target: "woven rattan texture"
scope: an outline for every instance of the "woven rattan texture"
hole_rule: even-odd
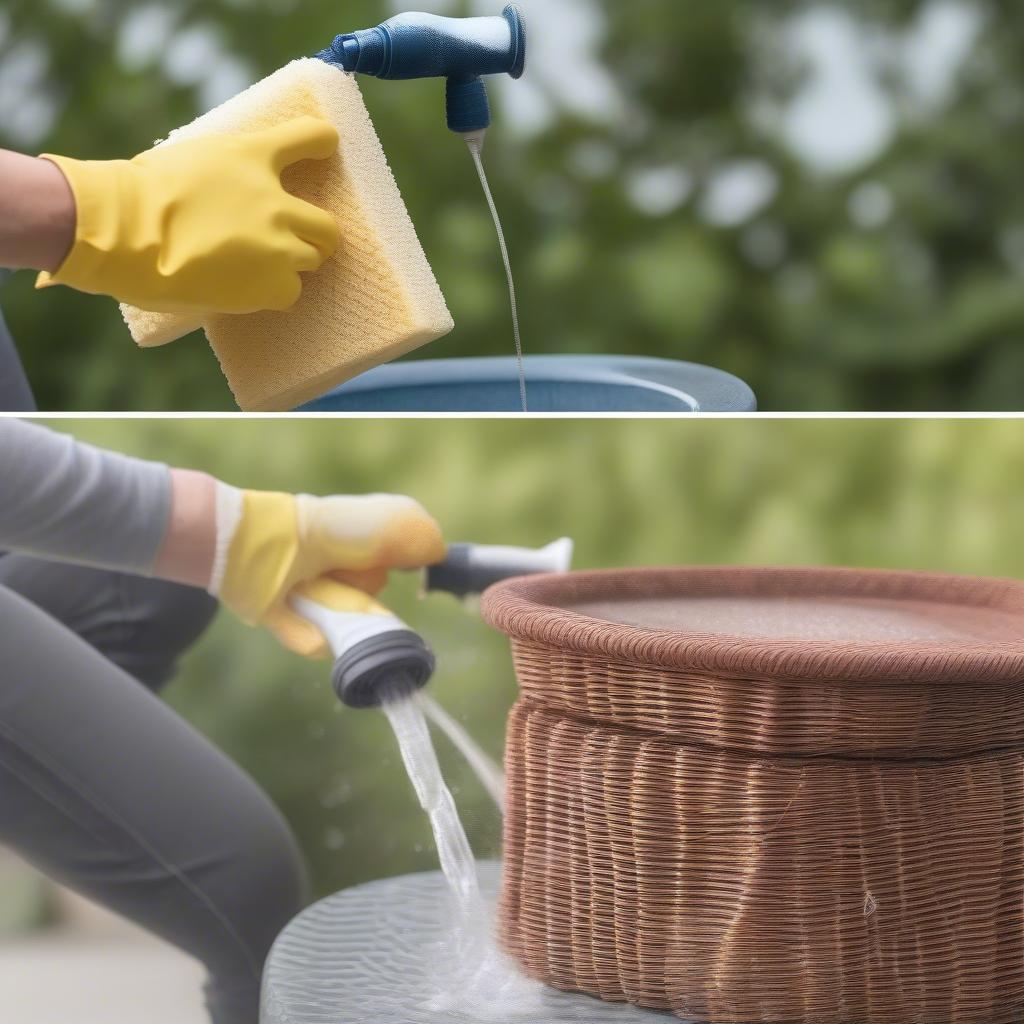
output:
[[[891,765],[839,760],[751,759],[561,718],[521,700],[510,718],[504,888],[501,909],[503,941],[528,972],[548,984],[720,1024],[797,1021],[818,1024],[990,1024],[1020,1020],[1024,997],[1024,758],[1017,751],[949,763]]]
[[[1024,683],[981,683],[960,687],[909,683],[895,687],[891,682],[847,684],[834,680],[811,683],[764,677],[731,677],[608,660],[523,641],[513,641],[517,676],[523,696],[570,717],[675,737],[679,742],[767,754],[827,754],[917,759],[1024,746]]]
[[[687,665],[692,639],[612,629],[614,641],[594,622],[557,608],[559,586],[570,602],[581,592],[580,577],[502,585],[487,596],[485,615],[512,635],[522,694],[508,724],[505,871],[500,918],[504,943],[528,972],[553,986],[721,1024],[1017,1024],[1024,1019],[1024,693],[1011,644],[988,661],[983,651],[919,651],[937,670],[941,685],[929,683],[911,651],[898,652],[911,683],[869,664],[858,650],[854,682],[833,670],[816,682],[798,667],[791,678],[772,671],[778,660],[762,657],[757,675],[706,670],[722,654],[713,650],[698,671]],[[1002,584],[941,579],[938,586],[958,601],[969,591],[1017,600]],[[984,675],[955,678],[954,664]],[[914,593],[914,577],[905,577],[897,588]],[[594,576],[584,576],[581,587],[592,597]],[[748,669],[755,662],[747,649],[738,660]],[[545,596],[530,613],[537,585]]]

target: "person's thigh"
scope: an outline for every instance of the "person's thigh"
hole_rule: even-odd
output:
[[[26,376],[17,350],[6,324],[0,306],[0,412],[31,412],[36,410],[36,403]],[[2,297],[2,289],[9,272],[0,267],[0,297]]]
[[[210,1006],[217,1024],[255,1024],[261,966],[277,933],[304,905],[304,874],[293,836],[276,808],[248,776],[163,703],[77,635],[20,595],[0,586],[0,840],[51,876],[196,956],[210,969]]]
[[[219,604],[204,591],[158,580],[55,562],[20,554],[0,555],[0,584],[19,594],[69,628],[108,659],[148,687],[157,691],[174,676],[180,656],[196,642],[215,616]]]

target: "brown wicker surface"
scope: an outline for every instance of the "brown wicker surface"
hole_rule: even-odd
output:
[[[509,949],[529,972],[550,984],[718,1024],[809,1022],[816,1024],[1000,1024],[1024,1021],[1024,586],[1013,582],[856,571],[680,569],[541,577],[500,585],[485,598],[485,617],[512,638],[522,695],[510,719],[502,932]]]

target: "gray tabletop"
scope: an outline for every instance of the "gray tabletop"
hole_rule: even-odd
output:
[[[458,972],[447,959],[452,946],[449,929],[450,913],[445,882],[440,873],[400,877],[359,887],[321,901],[295,920],[278,939],[266,966],[260,1024],[481,1024],[495,1024],[499,1018],[491,1007],[476,1014],[464,1004],[443,1008],[450,990],[458,984]],[[664,1024],[677,1018],[532,986],[521,1011],[500,1014],[500,1020],[525,1024]],[[489,899],[493,899],[499,886],[500,865],[480,864],[481,885]]]

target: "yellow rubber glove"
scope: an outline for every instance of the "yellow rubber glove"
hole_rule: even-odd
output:
[[[104,294],[153,312],[213,312],[238,314],[291,308],[302,292],[301,272],[317,270],[336,249],[339,231],[332,215],[289,194],[281,184],[281,171],[300,160],[329,158],[338,148],[338,132],[328,123],[308,115],[257,133],[228,135],[161,145],[128,161],[81,161],[45,154],[66,176],[77,206],[76,238],[68,257],[54,274],[41,273],[36,287],[64,284],[85,292]]]
[[[384,495],[320,498],[303,495],[242,491],[218,483],[217,502],[217,552],[210,591],[250,625],[261,625],[273,632],[284,646],[305,657],[327,657],[326,642],[318,630],[291,610],[287,600],[298,587],[327,577],[374,596],[385,586],[390,569],[417,569],[441,561],[447,552],[439,525],[414,499]]]

